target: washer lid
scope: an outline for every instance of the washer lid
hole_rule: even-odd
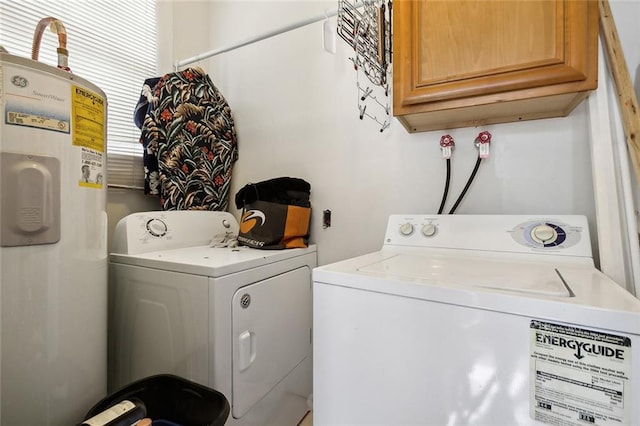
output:
[[[358,291],[369,291],[395,296],[493,311],[556,321],[573,322],[578,318],[582,325],[640,334],[640,301],[589,263],[546,256],[508,256],[485,252],[421,250],[383,250],[313,269],[313,286],[326,285]],[[569,297],[561,290],[559,282],[565,282]]]
[[[414,280],[423,280],[443,285],[470,286],[529,293],[548,296],[563,297],[569,297],[573,295],[571,290],[554,264],[545,264],[532,262],[512,260],[455,256],[457,257],[431,256],[409,253],[400,253],[375,263],[370,264],[360,267],[357,271],[378,274],[384,274],[384,276]]]
[[[219,277],[303,255],[309,253],[316,253],[315,245],[311,245],[306,249],[265,250],[255,249],[244,246],[234,248],[201,246],[159,251],[130,255],[111,253],[109,262],[141,266],[156,269],[213,277]]]

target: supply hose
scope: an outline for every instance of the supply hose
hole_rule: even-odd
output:
[[[63,22],[53,17],[44,17],[38,23],[34,35],[32,46],[32,59],[37,61],[39,56],[40,43],[45,29],[49,25],[52,32],[58,35],[58,46],[57,50],[58,56],[58,68],[68,71],[71,71],[68,65],[68,57],[69,53],[66,46],[67,42],[67,34]]]
[[[454,204],[454,205],[449,212],[449,214],[453,214],[464,197],[472,182],[477,172],[482,159],[481,157],[478,157],[473,170],[463,190]]]
[[[446,179],[445,186],[440,206],[438,212],[439,215],[443,212],[445,204],[447,199],[449,188],[450,182],[451,168],[450,163],[451,161],[448,157],[446,160]]]

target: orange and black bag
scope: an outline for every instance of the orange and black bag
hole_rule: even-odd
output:
[[[286,177],[280,177],[257,183],[249,183],[239,190],[235,197],[235,204],[238,209],[242,209],[238,242],[242,245],[260,249],[306,248],[308,244],[311,212],[310,195],[310,184],[302,179]]]

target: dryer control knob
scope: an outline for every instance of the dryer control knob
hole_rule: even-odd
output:
[[[534,227],[531,231],[531,235],[534,240],[541,243],[549,243],[555,241],[557,237],[557,234],[554,228],[545,224],[546,225],[539,225]]]
[[[153,218],[148,221],[146,225],[147,231],[153,236],[157,237],[161,237],[166,234],[168,229],[167,226],[161,219]]]
[[[401,235],[405,236],[409,236],[410,235],[414,232],[414,228],[413,224],[409,223],[405,223],[401,225],[399,229]]]
[[[437,231],[437,227],[433,224],[424,224],[421,231],[425,237],[431,237],[435,235]]]

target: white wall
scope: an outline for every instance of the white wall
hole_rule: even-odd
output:
[[[435,213],[439,205],[445,178],[445,162],[441,159],[438,141],[444,131],[410,134],[393,118],[391,128],[382,133],[372,120],[358,120],[356,74],[349,60],[350,48],[339,38],[336,55],[331,55],[322,49],[322,23],[317,23],[201,62],[228,101],[234,113],[239,140],[239,159],[234,170],[231,194],[247,183],[278,176],[294,176],[307,180],[312,185],[312,241],[318,244],[319,263],[324,264],[380,248],[387,217],[392,213]],[[451,188],[447,210],[451,206],[472,170],[477,154],[473,141],[479,130],[489,130],[493,135],[490,158],[482,162],[475,181],[456,213],[587,214],[594,235],[595,216],[588,137],[588,111],[584,102],[569,117],[450,130],[456,141]],[[174,34],[170,53],[163,52],[164,72],[171,72],[171,63],[205,51],[225,46],[336,7],[337,1],[230,1],[191,1],[161,2],[173,6],[172,22],[161,28]],[[638,17],[639,3],[617,1],[612,6],[616,20],[620,14],[624,18],[618,28],[622,41],[637,55],[628,54],[632,71],[639,68],[637,27],[631,16]],[[322,229],[321,212],[326,209],[333,211],[333,222],[330,228]]]

